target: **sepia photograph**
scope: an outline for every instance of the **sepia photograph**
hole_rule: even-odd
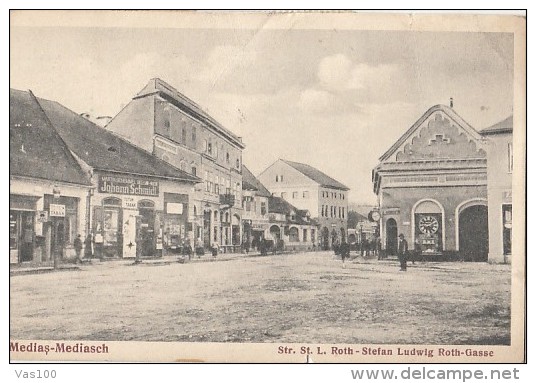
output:
[[[306,11],[11,11],[10,15],[9,166],[9,324],[11,361],[285,363],[520,363],[525,360],[526,300],[526,17],[510,15],[493,15]]]

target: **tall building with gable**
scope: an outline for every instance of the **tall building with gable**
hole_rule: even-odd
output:
[[[241,245],[242,231],[242,151],[245,147],[240,137],[224,127],[209,115],[198,105],[169,84],[158,78],[153,78],[111,121],[106,128],[114,132],[172,165],[194,176],[201,177],[204,183],[197,186],[192,196],[193,207],[190,219],[193,224],[190,231],[191,240],[202,240],[206,248],[217,242],[223,249],[232,249]]]
[[[487,183],[488,178],[486,144],[480,134],[457,114],[451,106],[436,105],[427,110],[380,158],[380,163],[373,169],[372,176],[374,191],[378,196],[381,217],[380,230],[384,249],[391,254],[396,253],[398,234],[404,234],[410,249],[429,254],[459,253],[468,260],[487,261],[489,247]]]

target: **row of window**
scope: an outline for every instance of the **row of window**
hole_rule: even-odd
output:
[[[218,149],[218,144],[216,143],[213,144],[210,140],[208,142],[206,139],[203,141],[204,145],[203,149],[205,153],[214,158],[217,159],[219,158],[222,162],[224,160],[224,156],[223,154],[224,150],[223,148],[223,144],[220,145],[220,149]],[[226,151],[225,155],[225,163],[229,165],[231,164],[230,153]],[[240,160],[238,157],[235,161],[234,165],[237,170],[240,170]]]
[[[340,199],[344,200],[345,198],[345,197],[344,193],[337,192],[333,192],[323,191],[321,192],[322,198],[325,198]]]
[[[308,199],[310,198],[310,194],[309,191],[304,191],[300,193],[300,192],[295,191],[293,192],[292,193],[292,199],[297,199],[299,198]],[[286,192],[281,192],[281,198],[286,199],[287,199],[288,193]],[[272,193],[273,196],[276,196],[276,193]]]
[[[227,178],[226,180],[223,176],[215,175],[211,172],[205,170],[205,191],[209,193],[218,194],[234,194],[236,201],[240,201],[240,196],[241,186],[240,182],[236,182],[231,185],[231,180]]]
[[[243,202],[243,207],[245,211],[250,212],[256,212],[257,210],[257,201],[252,197],[244,197]],[[261,216],[263,216],[267,214],[267,206],[266,202],[260,202],[260,212]]]
[[[299,233],[298,228],[292,226],[289,230],[289,242],[299,242]],[[302,242],[306,242],[309,240],[314,240],[315,236],[315,230],[311,228],[311,235],[309,239],[308,235],[308,231],[307,229],[303,229],[302,236]]]
[[[345,217],[345,207],[337,206],[322,205],[321,208],[321,215],[322,217],[335,218],[340,218],[344,219]]]

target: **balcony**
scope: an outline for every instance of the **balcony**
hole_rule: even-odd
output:
[[[235,196],[236,195],[227,193],[225,194],[220,194],[219,197],[219,201],[221,205],[223,205],[234,206],[235,202]]]

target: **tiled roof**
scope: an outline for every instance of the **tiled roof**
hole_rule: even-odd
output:
[[[242,179],[243,189],[248,190],[255,190],[259,196],[266,197],[270,197],[271,193],[266,188],[251,172],[246,166],[242,165]]]
[[[308,225],[317,225],[317,221],[310,219],[306,219],[308,211],[298,209],[282,198],[274,196],[270,196],[268,202],[268,209],[270,213],[285,214],[289,223],[292,223]],[[293,220],[289,217],[295,212],[295,219]]]
[[[31,92],[10,89],[10,119],[9,123],[10,157],[10,175],[14,175],[83,185],[87,186],[91,185],[90,180],[71,153],[62,139],[50,122],[37,99]]]
[[[513,115],[491,126],[480,131],[480,134],[486,135],[504,133],[509,133],[513,132]]]
[[[152,78],[149,82],[134,98],[138,98],[157,93],[170,101],[174,101],[174,102],[178,108],[182,109],[186,108],[186,112],[192,115],[226,136],[233,142],[241,148],[245,147],[240,138],[232,132],[224,127],[206,112],[195,102],[181,93],[171,85],[159,78]]]
[[[325,187],[338,189],[345,190],[349,190],[349,188],[343,184],[339,182],[317,169],[309,165],[301,163],[285,160],[281,160],[284,162],[316,182]]]
[[[132,174],[175,179],[193,183],[200,182],[199,178],[178,169],[148,152],[134,145],[75,113],[57,102],[43,99],[39,99],[43,108],[56,129],[69,148],[73,152],[82,160],[95,169]]]

